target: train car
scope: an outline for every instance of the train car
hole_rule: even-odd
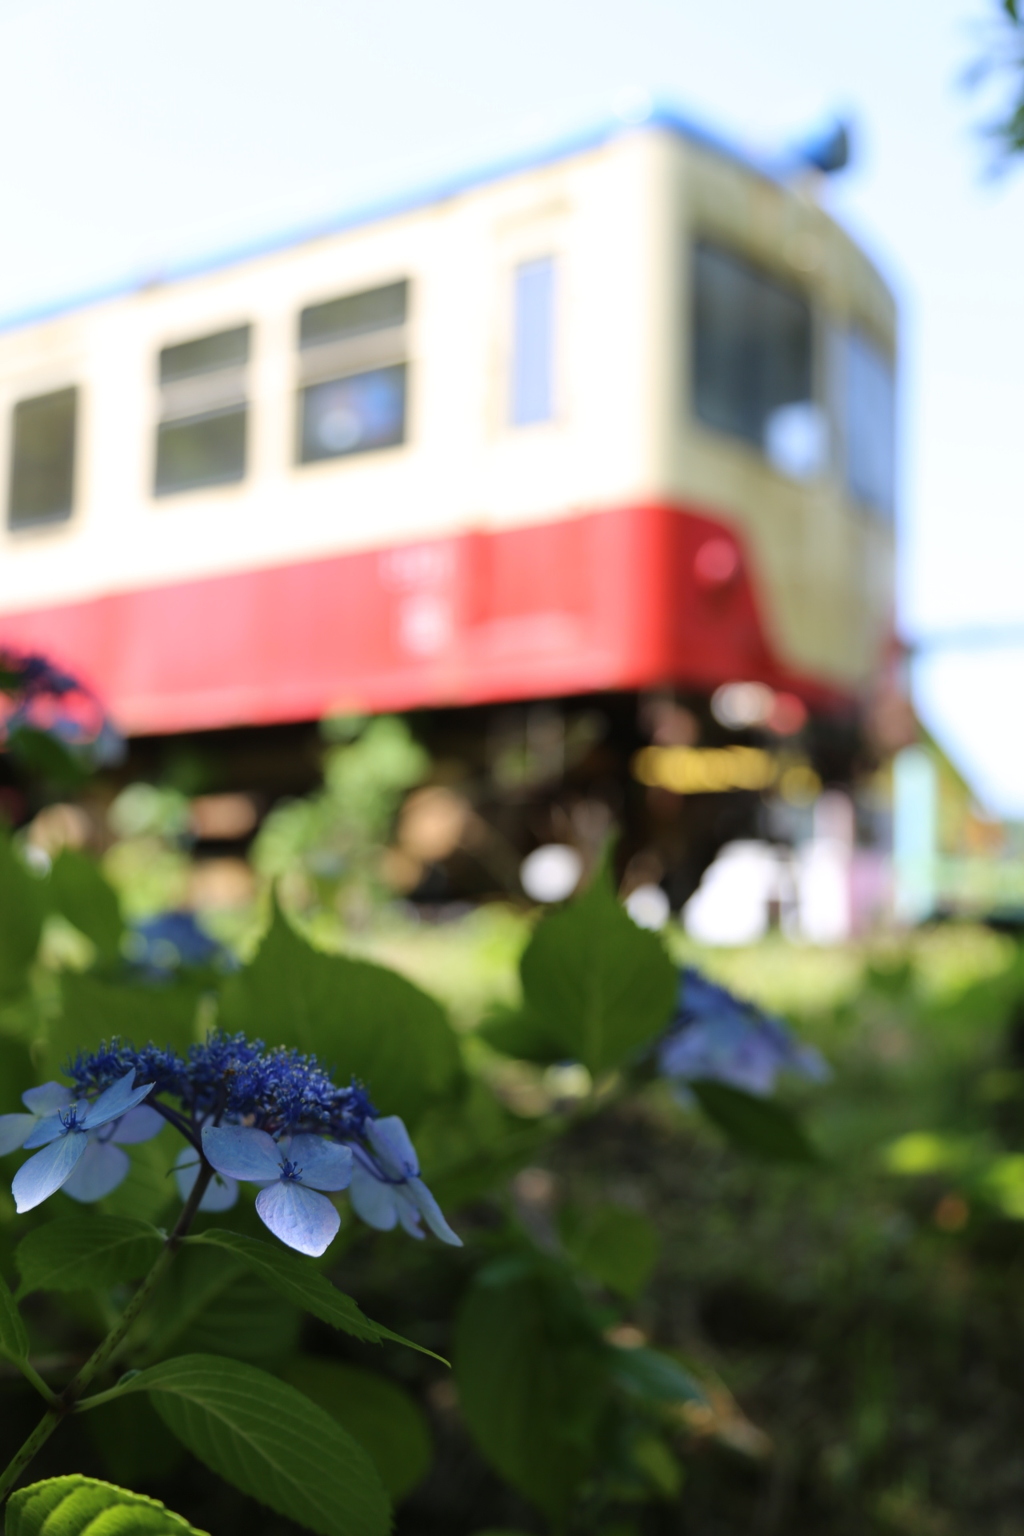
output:
[[[791,722],[854,720],[882,665],[892,625],[894,299],[869,259],[820,206],[806,178],[779,175],[666,109],[652,109],[642,122],[616,120],[501,165],[484,168],[295,236],[95,299],[5,321],[0,332],[0,462],[6,502],[0,538],[0,643],[41,651],[85,677],[130,738],[279,727],[345,711],[425,710],[451,722],[464,710],[550,701],[684,701],[716,731],[705,702],[737,682],[761,705],[730,725],[768,728],[780,695]]]

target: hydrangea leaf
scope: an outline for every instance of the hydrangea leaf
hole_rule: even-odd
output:
[[[19,1298],[36,1290],[65,1290],[98,1289],[139,1278],[148,1270],[158,1255],[162,1240],[157,1230],[145,1222],[115,1216],[85,1215],[57,1219],[30,1231],[22,1240],[15,1253],[15,1261],[21,1276]]]
[[[124,1386],[124,1393],[146,1392],[163,1421],[196,1457],[243,1492],[286,1518],[295,1520],[322,1536],[387,1536],[391,1523],[387,1497],[370,1456],[330,1415],[286,1383],[253,1366],[234,1360],[203,1355],[182,1355],[143,1371]]]
[[[43,1532],[69,1536],[87,1536],[87,1532],[102,1529],[103,1536],[205,1536],[158,1501],[99,1480],[78,1475],[50,1478],[18,1490],[10,1496],[6,1511],[5,1536],[43,1536]]]
[[[590,1323],[574,1288],[562,1276],[520,1260],[500,1260],[480,1272],[468,1292],[456,1323],[456,1371],[462,1415],[481,1452],[505,1479],[546,1513],[554,1528],[561,1529],[578,1490],[599,1459],[605,1405],[609,1394],[608,1347]]]
[[[807,1163],[818,1162],[819,1155],[796,1116],[787,1108],[776,1101],[754,1096],[720,1082],[695,1079],[687,1084],[705,1113],[737,1148],[769,1161]]]
[[[47,1075],[58,1075],[69,1058],[98,1049],[102,1043],[116,1036],[123,1039],[154,1042],[184,1052],[196,1040],[196,1015],[203,989],[193,981],[179,980],[158,987],[144,984],[131,985],[103,980],[92,973],[67,972],[61,977],[61,1012],[50,1024],[44,1065]]]
[[[99,960],[109,962],[118,960],[124,927],[116,894],[103,876],[97,863],[82,852],[66,847],[56,859],[51,870],[48,895],[55,909],[94,944]]]
[[[38,1082],[37,1074],[25,1040],[3,1032],[0,1036],[0,1114],[23,1113],[26,1107],[21,1095],[27,1090],[31,1090]],[[24,1021],[26,1038],[36,1022],[35,1018]],[[23,1025],[19,1018],[18,1025]]]
[[[332,1360],[302,1356],[288,1366],[285,1378],[333,1417],[363,1446],[374,1462],[387,1493],[396,1501],[406,1496],[429,1471],[433,1453],[429,1428],[423,1411],[408,1392],[380,1373]]]
[[[707,1396],[697,1381],[671,1356],[661,1351],[643,1347],[631,1348],[616,1348],[610,1358],[612,1376],[625,1389],[650,1402],[669,1404],[692,1401],[707,1402]]]
[[[19,1312],[14,1298],[5,1280],[0,1275],[0,1352],[12,1361],[21,1361],[28,1358],[28,1339],[24,1324]]]
[[[569,1208],[562,1214],[561,1236],[570,1255],[581,1268],[611,1290],[627,1298],[635,1297],[644,1286],[658,1257],[661,1245],[658,1232],[651,1220],[641,1212],[609,1205],[583,1216]]]
[[[678,976],[658,935],[637,927],[616,898],[607,868],[603,866],[582,896],[565,908],[541,920],[523,956],[520,967],[525,1008],[521,1032],[534,1060],[544,1039],[550,1042],[549,1059],[572,1059],[581,1062],[596,1076],[622,1064],[665,1028],[676,1006]],[[515,1046],[515,1034],[507,1020],[493,1043]]]
[[[235,1029],[318,1055],[340,1084],[353,1077],[363,1082],[377,1106],[413,1125],[428,1103],[451,1086],[460,1070],[457,1040],[439,1004],[399,974],[372,962],[318,952],[294,931],[275,903],[271,925],[252,963],[225,984],[220,1021],[225,1030]]]
[[[43,883],[31,874],[15,853],[9,833],[0,826],[0,1000],[13,999],[25,989],[28,970],[35,957],[41,933],[46,901]]]
[[[284,1296],[328,1324],[364,1341],[377,1343],[386,1338],[438,1359],[433,1352],[368,1319],[351,1298],[339,1290],[305,1259],[282,1248],[227,1229],[215,1228],[187,1240],[189,1246],[212,1245],[227,1251],[251,1268]]]

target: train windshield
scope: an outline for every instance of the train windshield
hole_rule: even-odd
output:
[[[701,241],[694,252],[693,314],[693,397],[696,417],[704,424],[745,441],[765,453],[775,467],[798,479],[822,469],[826,450],[824,419],[812,396],[813,333],[810,304],[800,292],[769,277],[742,258],[716,245]]]

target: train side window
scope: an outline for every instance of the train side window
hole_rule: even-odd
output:
[[[894,509],[895,453],[895,393],[893,371],[887,356],[861,331],[853,328],[844,338],[843,419],[845,442],[845,479],[851,495],[886,516],[891,516]]]
[[[68,519],[73,509],[77,405],[77,388],[69,388],[19,401],[14,405],[12,416],[12,443],[8,506],[8,524],[14,530]]]
[[[161,413],[157,431],[155,494],[161,496],[240,481],[245,476],[248,414],[246,380],[251,328],[246,325],[163,348],[159,355]]]
[[[510,390],[510,420],[514,426],[529,425],[552,420],[554,413],[556,268],[555,259],[549,256],[530,260],[516,265],[513,278],[512,348]]]
[[[745,441],[763,451],[775,467],[794,478],[803,478],[823,468],[827,449],[824,417],[812,397],[813,336],[810,305],[800,292],[769,277],[737,255],[703,241],[695,247],[692,318],[693,401],[696,416],[702,423]]]
[[[406,441],[408,281],[402,280],[307,307],[301,312],[299,326],[299,417],[297,462],[310,463],[398,445]]]

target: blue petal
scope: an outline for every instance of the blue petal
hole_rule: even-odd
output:
[[[16,1113],[0,1116],[0,1155],[4,1155],[23,1146],[27,1138],[37,1125],[37,1117],[33,1114]]]
[[[65,1194],[82,1203],[90,1203],[102,1199],[120,1184],[128,1173],[131,1166],[129,1156],[118,1147],[108,1143],[88,1138],[89,1143],[84,1153],[62,1186]]]
[[[70,1104],[74,1097],[72,1090],[67,1086],[55,1081],[51,1081],[26,1091],[22,1096],[23,1101],[31,1112],[38,1117],[52,1114]]]
[[[218,1212],[228,1210],[236,1204],[238,1197],[238,1181],[215,1172],[214,1176],[206,1190],[199,1205],[199,1210]],[[182,1201],[188,1200],[198,1176],[200,1161],[198,1153],[191,1147],[184,1147],[175,1161],[175,1179]]]
[[[202,1132],[203,1151],[207,1159],[217,1171],[233,1178],[254,1182],[264,1182],[281,1178],[282,1153],[270,1134],[252,1127],[226,1126],[204,1126]]]
[[[443,1241],[454,1246],[463,1246],[462,1241],[448,1224],[437,1202],[425,1184],[418,1177],[409,1181],[408,1194],[434,1234]]]
[[[300,1134],[291,1138],[287,1150],[287,1158],[300,1172],[298,1176],[302,1184],[313,1189],[337,1191],[348,1187],[352,1177],[353,1156],[350,1149],[323,1137],[310,1134]]]
[[[419,1165],[416,1153],[403,1122],[397,1115],[375,1119],[369,1119],[366,1124],[365,1135],[389,1178],[402,1179],[419,1175]]]
[[[396,1186],[382,1182],[369,1172],[356,1160],[354,1164],[350,1190],[350,1202],[355,1213],[368,1225],[378,1230],[392,1230],[399,1219],[395,1192]]]
[[[84,1133],[76,1131],[63,1136],[30,1158],[18,1171],[12,1183],[17,1213],[22,1214],[32,1209],[46,1199],[64,1184],[87,1149],[90,1140]]]
[[[96,1129],[110,1121],[119,1118],[145,1098],[153,1088],[152,1082],[133,1089],[135,1073],[134,1067],[118,1081],[104,1091],[91,1106],[80,1124],[87,1129]]]
[[[167,1122],[157,1110],[146,1104],[142,1104],[131,1110],[118,1121],[109,1140],[120,1145],[139,1144],[154,1138],[163,1129]]]
[[[262,1190],[256,1200],[256,1211],[267,1227],[286,1245],[309,1256],[320,1256],[334,1239],[340,1226],[340,1215],[325,1195],[317,1193],[292,1180],[280,1180]]]
[[[23,1144],[28,1150],[46,1145],[67,1132],[67,1127],[58,1112],[37,1120],[36,1126]],[[80,1100],[73,1107],[76,1113],[78,1126],[82,1125],[82,1118],[89,1108],[88,1101]],[[66,1109],[63,1113],[68,1114]]]
[[[399,1222],[407,1234],[419,1241],[425,1240],[425,1234],[421,1225],[420,1213],[410,1197],[407,1186],[396,1186],[395,1190],[396,1208]]]

